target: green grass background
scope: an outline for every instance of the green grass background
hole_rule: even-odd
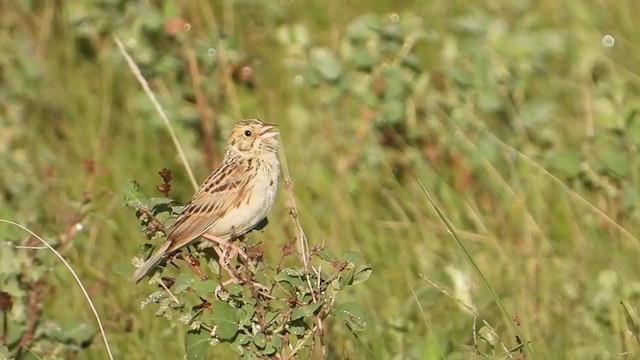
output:
[[[199,182],[209,173],[197,110],[192,101],[196,92],[186,64],[195,55],[209,118],[215,126],[211,152],[220,158],[228,129],[238,118],[255,117],[279,124],[302,223],[312,245],[322,243],[337,253],[356,249],[375,269],[370,280],[341,295],[341,300],[359,302],[370,315],[368,328],[355,336],[334,322],[326,333],[331,359],[449,359],[474,357],[462,346],[473,345],[474,317],[425,278],[478,309],[475,331],[489,323],[508,349],[518,345],[508,317],[499,311],[496,302],[427,200],[419,184],[419,178],[456,229],[465,246],[535,352],[527,358],[574,359],[637,358],[637,317],[628,316],[621,302],[639,308],[638,184],[636,116],[639,91],[640,2],[632,1],[391,1],[122,1],[2,1],[0,9],[0,217],[20,222],[54,240],[80,219],[84,227],[63,252],[90,291],[104,322],[117,359],[178,359],[183,355],[183,331],[138,306],[150,290],[148,285],[133,286],[111,268],[138,255],[143,239],[131,210],[121,208],[119,192],[128,179],[136,179],[148,193],[161,181],[156,172],[165,167],[174,170],[173,196],[186,202],[193,190],[165,128],[117,50],[112,36],[123,38],[171,119]],[[301,71],[289,62],[291,49],[277,39],[278,28],[299,24],[307,30],[309,46],[322,46],[339,53],[349,24],[364,13],[420,17],[429,37],[414,48],[422,77],[406,113],[421,109],[391,147],[383,145],[380,127],[369,124],[362,143],[353,140],[366,118],[366,107],[349,96],[335,97],[330,83],[314,87],[295,82]],[[71,276],[59,265],[47,273],[48,288],[42,300],[43,316],[61,322],[94,320]],[[279,246],[295,234],[281,190],[264,233],[251,235],[264,238],[268,257],[276,258]],[[75,352],[62,349],[61,358],[106,359],[103,343],[96,337],[88,348]],[[248,58],[255,86],[251,88],[232,80],[232,64]],[[165,35],[162,25],[167,18],[180,18],[191,25],[175,39]],[[223,50],[228,62],[212,63],[208,49]],[[22,237],[2,224],[1,235],[13,241]],[[86,161],[95,162],[95,176],[87,176]],[[616,39],[613,47],[602,45],[605,34]],[[496,347],[495,358],[504,358],[504,348]],[[492,353],[480,338],[480,351]]]

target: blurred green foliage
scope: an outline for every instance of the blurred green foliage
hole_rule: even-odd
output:
[[[145,190],[157,185],[157,171],[166,167],[174,170],[173,197],[183,204],[193,192],[162,123],[115,47],[113,36],[121,38],[169,115],[198,179],[203,179],[220,158],[226,132],[241,117],[259,117],[279,124],[302,223],[312,245],[323,244],[338,254],[356,250],[376,270],[366,284],[340,292],[338,302],[361,304],[370,316],[367,328],[355,336],[336,321],[327,330],[328,358],[419,359],[489,357],[517,356],[524,341],[535,351],[527,358],[599,358],[638,355],[639,228],[637,147],[640,140],[638,71],[640,32],[636,31],[640,6],[635,0],[610,2],[500,0],[478,4],[463,1],[349,2],[262,1],[141,1],[105,0],[89,2],[0,1],[0,210],[0,217],[22,222],[58,247],[78,272],[96,302],[117,358],[174,359],[199,342],[183,336],[189,329],[183,325],[167,326],[166,321],[138,308],[149,289],[144,285],[133,287],[111,269],[139,254],[140,235],[135,219],[120,208],[118,192],[127,179],[135,178]],[[2,223],[0,290],[10,294],[14,307],[6,315],[10,334],[19,334],[28,322],[25,281],[39,279],[44,289],[39,298],[38,328],[50,335],[34,337],[23,358],[105,359],[104,345],[74,337],[95,330],[90,313],[72,278],[46,250],[26,250],[15,245],[34,245],[22,232]],[[511,314],[503,316],[422,194],[415,178],[420,178],[458,231],[466,247]],[[264,232],[249,239],[264,242],[265,259],[277,260],[283,240],[296,234],[281,193]],[[506,323],[515,322],[526,339],[518,339]],[[62,324],[63,334],[45,324]]]

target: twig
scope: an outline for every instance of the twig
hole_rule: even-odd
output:
[[[319,340],[320,344],[322,359],[326,359],[327,357],[327,350],[324,335],[324,330],[325,332],[323,320],[319,315],[314,318],[316,319],[315,320],[317,325],[317,331],[318,333],[316,334]]]
[[[337,166],[338,173],[343,174],[350,170],[353,165],[358,159],[362,151],[364,141],[371,129],[374,118],[373,113],[369,108],[363,110],[363,116],[364,121],[361,122],[357,130],[355,136],[351,149],[353,149],[352,151],[344,156],[343,160],[338,163]]]
[[[284,187],[287,198],[287,205],[289,209],[289,212],[298,230],[298,235],[300,251],[305,269],[308,273],[309,257],[309,251],[307,239],[303,229],[299,221],[295,198],[293,192],[293,181],[290,176],[286,159],[286,154],[281,141],[280,143],[280,152],[283,161],[281,161],[284,180]]]
[[[186,256],[182,254],[178,254],[177,258],[181,258],[187,265],[196,275],[201,280],[207,280],[208,278],[202,271],[199,267],[199,261],[196,259],[190,255]],[[197,263],[194,263],[194,261],[198,261]]]
[[[166,285],[162,279],[159,279],[158,283],[159,283],[167,293],[169,296],[175,303],[179,305],[180,303],[176,296],[174,295]]]
[[[103,325],[96,309],[84,286],[76,273],[63,256],[58,252],[41,237],[21,224],[5,219],[0,219],[0,221],[18,227],[27,232],[41,242],[54,253],[70,272],[79,286],[91,309],[97,322],[110,360],[114,360]]]
[[[3,311],[3,328],[2,326],[3,331],[1,341],[2,339],[1,343],[4,347],[5,346],[7,345],[8,327],[8,316],[6,311]]]
[[[202,90],[196,57],[193,48],[189,47],[187,50],[187,58],[189,67],[189,71],[195,96],[196,108],[198,113],[203,134],[202,149],[205,160],[209,169],[212,169],[216,164],[218,160],[212,148],[212,141],[215,130],[215,120],[209,121],[210,117],[208,111],[212,112],[212,110],[207,106],[206,99]],[[215,112],[211,118],[215,119]]]
[[[306,236],[302,227],[299,221],[299,219],[295,199],[293,193],[293,182],[288,176],[285,182],[285,189],[287,196],[290,214],[297,228],[300,242],[300,250],[304,265],[306,270],[308,270],[309,259],[309,255],[308,242]]]
[[[20,358],[20,355],[23,349],[27,348],[33,337],[39,318],[40,313],[39,306],[39,298],[40,292],[39,292],[41,284],[38,280],[28,285],[29,286],[27,298],[27,315],[28,317],[27,328],[20,339],[19,346],[16,352],[16,358]]]
[[[76,233],[82,228],[82,221],[84,217],[83,215],[79,214],[72,222],[67,228],[62,239],[57,247],[57,251],[63,252],[63,251],[73,238]]]
[[[437,284],[427,277],[419,273],[419,275],[422,279],[428,282],[434,287],[446,296],[453,300],[463,307],[468,311],[475,316],[479,316],[477,310],[473,305],[468,304],[457,297],[441,286]]]
[[[113,36],[120,52],[130,67],[131,71],[138,81],[155,108],[166,127],[182,162],[195,190],[198,188],[198,184],[195,179],[195,177],[189,165],[183,150],[179,142],[171,124],[166,114],[159,103],[154,94],[151,90],[148,83],[142,74],[139,68],[128,53],[120,39],[117,36]]]
[[[74,215],[66,229],[64,235],[56,248],[59,252],[63,252],[67,245],[72,241],[74,237],[83,227],[82,223],[88,213],[87,211],[81,210]],[[88,204],[92,199],[91,193],[97,172],[96,169],[96,161],[90,160],[86,160],[84,163],[85,170],[87,173],[87,178],[83,194],[83,203]]]
[[[168,232],[163,223],[155,217],[151,211],[146,207],[144,206],[140,206],[142,207],[136,207],[137,212],[138,211],[146,217],[155,228],[156,230],[160,230],[164,235],[168,234]],[[142,218],[139,219],[142,220]]]
[[[299,220],[295,198],[293,191],[293,181],[290,177],[284,149],[280,141],[280,151],[283,159],[282,164],[283,170],[285,190],[287,197],[287,203],[289,210],[289,212],[298,230],[298,237],[300,241],[300,251],[304,266],[305,272],[305,277],[311,293],[314,304],[318,300],[317,298],[309,277],[309,262],[310,260],[308,242],[305,234]]]
[[[308,332],[302,339],[298,341],[295,348],[291,349],[291,353],[289,355],[290,358],[294,358],[295,360],[295,355],[302,349],[307,341],[314,336],[317,330],[317,325],[316,323],[311,331]]]

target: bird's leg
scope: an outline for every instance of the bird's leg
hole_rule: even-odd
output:
[[[230,281],[231,283],[239,282],[240,280],[235,270],[230,267],[227,259],[226,248],[228,242],[216,237],[210,235],[205,236],[205,238],[210,239],[223,246],[225,250],[220,249],[220,247],[214,246],[213,249],[217,253],[218,257],[218,262],[222,269],[223,269],[228,273],[231,278],[223,283],[224,284]],[[210,236],[216,239],[215,241],[208,236]]]
[[[229,266],[229,264],[225,257],[225,252],[219,248],[218,247],[214,247],[214,249],[218,256],[218,262],[221,267],[225,270],[233,277],[235,277],[235,274]]]
[[[240,239],[244,236],[242,235],[236,235],[235,230],[235,228],[232,228],[231,235],[230,237],[231,241],[229,242],[231,249],[232,253],[231,257],[238,255],[244,260],[248,260],[248,256],[240,246],[235,244],[233,240]]]
[[[214,246],[214,249],[218,255],[218,260],[220,264],[225,270],[229,270],[228,267],[228,258],[226,250],[229,245],[229,241],[224,240],[216,236],[210,234],[204,233],[206,234],[201,235],[206,239],[214,242],[220,245],[220,247]],[[221,247],[224,250],[220,250]]]
[[[221,238],[211,234],[205,233],[201,236],[208,240],[212,241],[218,244],[226,246],[228,243],[228,241],[221,239]]]
[[[248,258],[246,254],[243,249],[242,249],[237,245],[230,241],[224,240],[216,236],[206,233],[202,235],[205,239],[215,242],[223,247],[224,251],[222,258],[227,262],[227,259],[238,255],[244,259]],[[227,248],[231,248],[231,253],[227,253]],[[232,235],[231,239],[235,239]]]

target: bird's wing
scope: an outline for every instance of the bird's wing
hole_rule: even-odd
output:
[[[245,190],[246,176],[244,176],[246,171],[245,167],[239,164],[224,164],[208,177],[196,193],[190,203],[186,205],[178,219],[168,234],[168,239],[172,244],[166,252],[170,253],[191,242],[206,232],[213,224],[230,210],[232,204],[236,204]]]

